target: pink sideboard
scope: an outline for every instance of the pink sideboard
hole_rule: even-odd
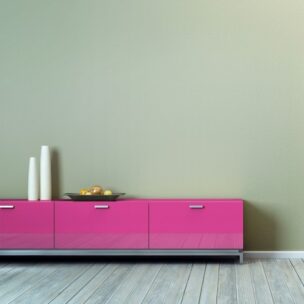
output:
[[[127,199],[114,202],[83,202],[63,201],[31,202],[24,200],[0,200],[0,254],[7,250],[21,249],[25,250],[46,249],[55,251],[66,250],[110,250],[126,252],[128,250],[154,253],[161,250],[177,251],[190,250],[198,251],[207,250],[229,250],[240,253],[243,249],[243,201],[239,199],[137,199],[131,200]]]
[[[143,249],[148,248],[148,203],[145,201],[134,201],[131,200],[123,202],[61,202],[55,203],[55,247],[59,249]]]
[[[150,204],[149,215],[150,248],[155,249],[163,248],[168,249],[172,248],[185,249],[243,249],[243,201],[239,200],[190,200],[177,201],[163,200],[154,201]]]
[[[54,248],[54,203],[49,201],[39,202],[30,202],[26,200],[0,200],[0,249],[50,249]]]

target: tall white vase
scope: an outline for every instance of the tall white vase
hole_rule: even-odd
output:
[[[40,165],[40,199],[43,200],[51,200],[52,197],[51,192],[52,192],[51,185],[51,161],[50,150],[48,146],[41,146]]]
[[[38,171],[36,159],[35,157],[30,157],[29,163],[28,180],[28,200],[33,201],[35,201],[39,199],[39,188],[38,175]]]

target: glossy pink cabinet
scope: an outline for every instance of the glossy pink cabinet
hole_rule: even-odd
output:
[[[152,250],[161,249],[167,250],[182,249],[223,249],[241,251],[243,247],[243,201],[238,199],[154,199],[142,199],[130,200],[126,199],[114,202],[77,202],[69,201],[31,202],[24,200],[0,200],[0,249],[116,249],[148,249]]]
[[[53,202],[31,202],[19,200],[0,200],[0,249],[50,249],[54,248],[54,213]]]
[[[148,204],[146,201],[126,200],[125,201],[109,202],[55,202],[55,249],[148,249]]]
[[[243,200],[157,200],[151,202],[149,208],[149,223],[150,241],[149,243],[150,249],[243,249]]]

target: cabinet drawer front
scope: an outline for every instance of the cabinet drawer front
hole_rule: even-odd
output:
[[[148,248],[148,204],[144,202],[139,202],[126,201],[122,202],[59,202],[55,203],[55,248],[62,249],[133,249]]]
[[[165,201],[152,202],[149,209],[150,219],[149,225],[150,233],[150,242],[149,244],[151,249],[158,249],[162,248],[171,249],[243,249],[243,203],[241,200],[231,201],[186,200],[188,201],[173,201],[169,202]]]
[[[50,249],[54,248],[54,210],[52,202],[45,202],[13,201],[2,201],[0,203],[0,247],[3,249]]]

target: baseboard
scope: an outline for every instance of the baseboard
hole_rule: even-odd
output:
[[[292,258],[304,258],[304,251],[244,251],[244,258],[260,258],[264,259],[271,258],[277,258],[282,259],[287,258],[285,259]]]

